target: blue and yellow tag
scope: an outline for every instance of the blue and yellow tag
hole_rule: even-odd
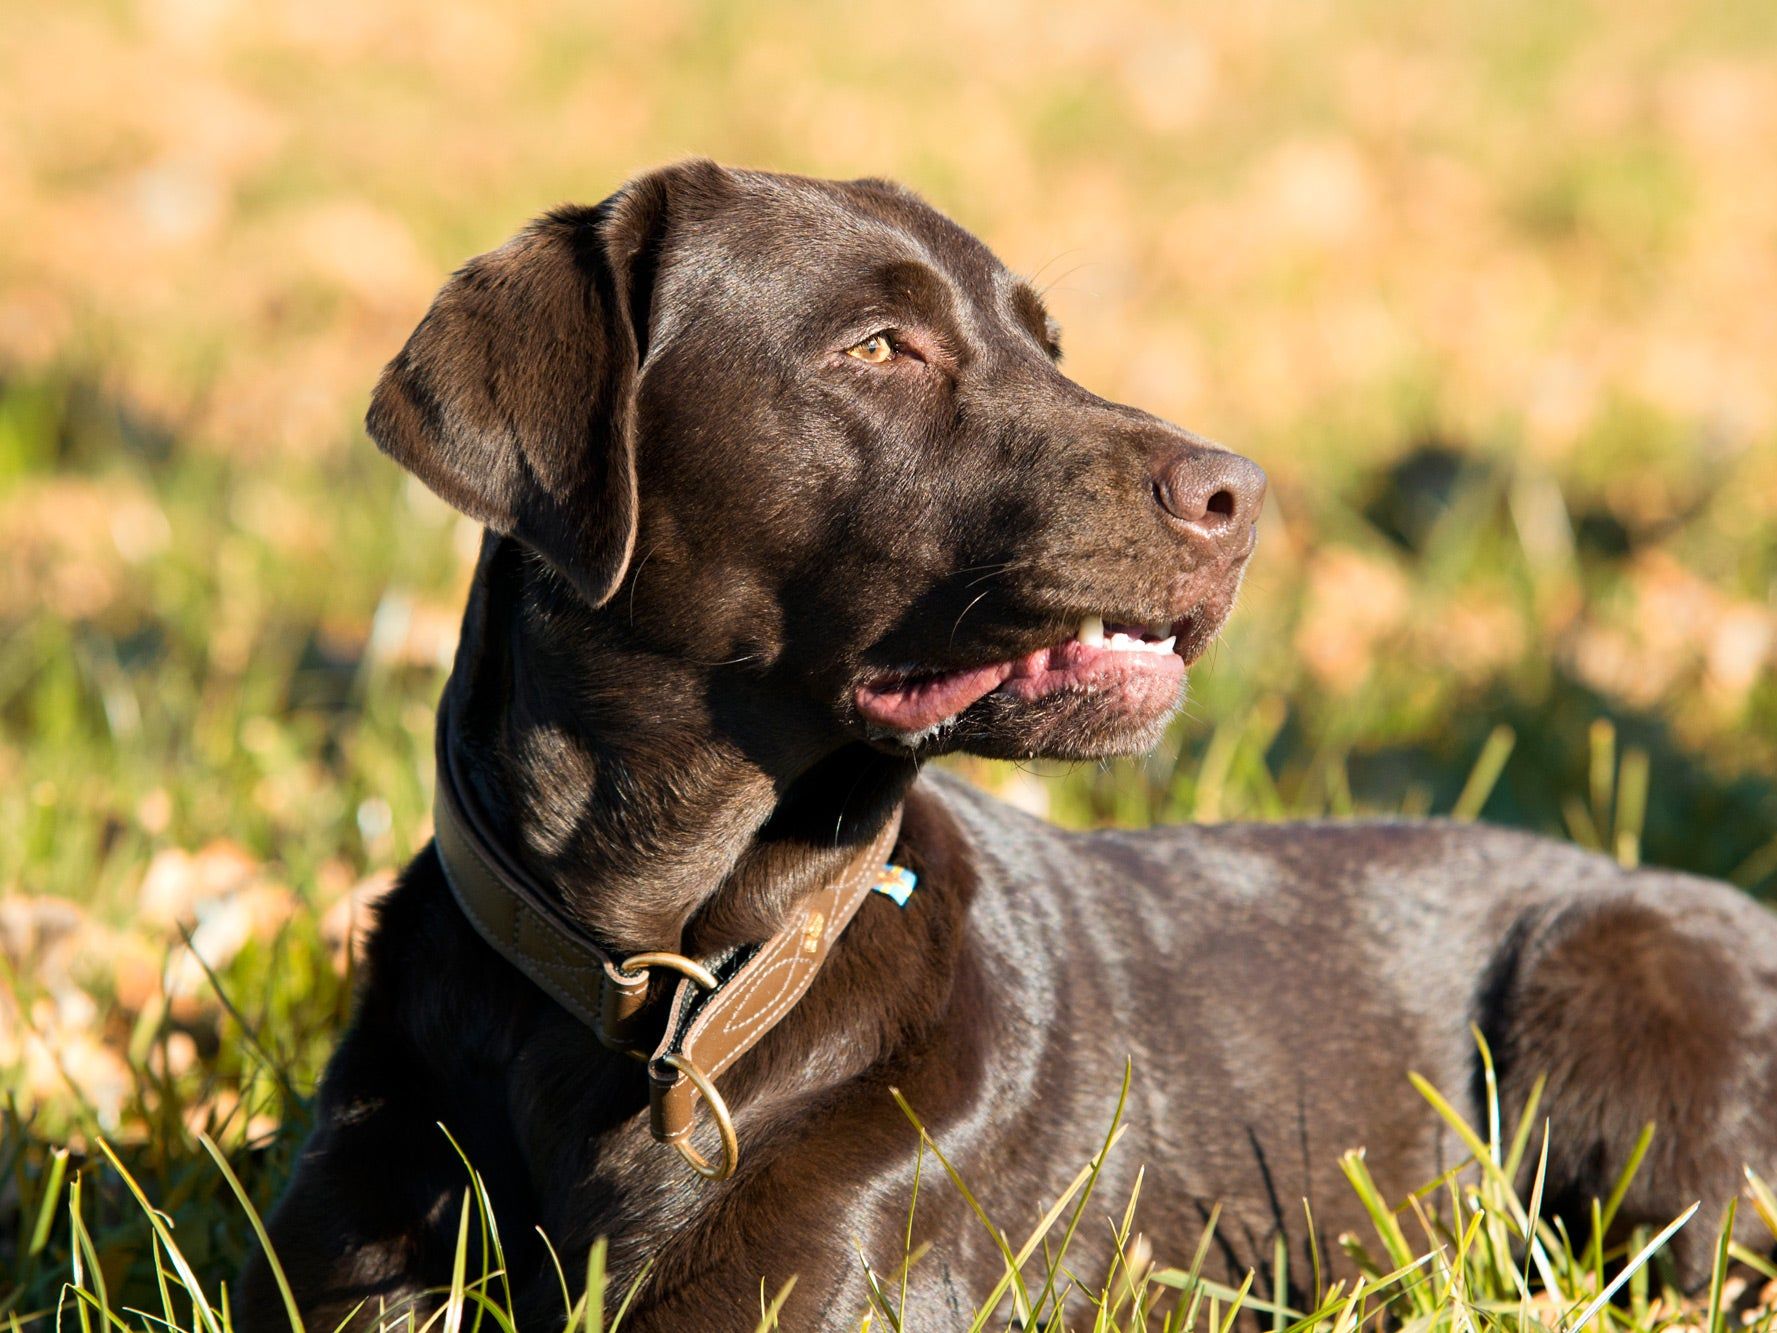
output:
[[[888,897],[899,907],[905,908],[918,883],[916,874],[907,868],[892,864],[885,864],[880,870],[872,887],[873,891]]]

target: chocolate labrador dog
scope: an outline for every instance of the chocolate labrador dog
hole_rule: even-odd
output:
[[[522,1329],[559,1328],[563,1298],[544,1233],[573,1283],[600,1236],[619,1290],[646,1267],[630,1327],[752,1329],[760,1297],[797,1275],[786,1327],[853,1328],[867,1301],[861,1254],[881,1271],[900,1264],[917,1136],[889,1092],[898,1087],[991,1212],[1013,1230],[1031,1221],[1098,1146],[1131,1059],[1130,1127],[1101,1188],[1121,1199],[1143,1163],[1142,1226],[1163,1254],[1184,1256],[1219,1201],[1218,1263],[1267,1268],[1279,1234],[1305,1274],[1310,1247],[1365,1224],[1337,1158],[1360,1145],[1383,1190],[1400,1198],[1466,1156],[1407,1079],[1416,1070],[1482,1118],[1476,1027],[1495,1052],[1508,1111],[1547,1075],[1548,1199],[1580,1229],[1649,1121],[1658,1128],[1621,1220],[1662,1224],[1702,1199],[1678,1261],[1693,1276],[1743,1163],[1777,1171],[1777,921],[1729,887],[1612,862],[1520,834],[1434,822],[1361,822],[1065,834],[921,765],[942,753],[1091,760],[1151,747],[1181,703],[1186,673],[1234,605],[1266,486],[1258,467],[1154,416],[1095,397],[1062,374],[1057,331],[1037,294],[968,233],[898,186],[738,171],[693,161],[639,178],[597,207],[561,207],[453,276],[376,388],[368,430],[383,449],[487,530],[439,723],[439,833],[381,905],[355,1019],[324,1076],[314,1131],[270,1229],[308,1328],[369,1327],[447,1284],[467,1175],[444,1126],[487,1181]],[[998,1248],[953,1192],[927,1186],[917,1213],[908,1313],[922,1327],[959,1327],[1003,1268]],[[245,1277],[243,1328],[287,1326],[276,1284],[262,1263]],[[1090,1272],[1099,1229],[1086,1227],[1077,1260]]]

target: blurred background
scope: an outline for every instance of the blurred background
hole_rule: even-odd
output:
[[[431,711],[451,649],[475,532],[377,455],[358,425],[370,385],[449,270],[557,201],[597,201],[633,172],[682,155],[831,176],[893,175],[960,220],[1048,292],[1076,379],[1238,448],[1268,468],[1273,496],[1242,609],[1193,682],[1190,715],[1152,760],[1054,773],[972,764],[974,777],[1069,824],[1382,811],[1483,816],[1768,890],[1777,888],[1777,12],[1769,3],[1265,3],[1185,6],[1142,0],[1047,8],[980,0],[931,5],[424,3],[413,0],[29,0],[0,7],[0,1088],[0,1309],[32,1307],[60,1241],[33,1243],[5,1220],[35,1207],[55,1143],[108,1137],[224,1264],[239,1251],[241,1227],[197,1206],[215,1185],[189,1134],[218,1136],[263,1198],[343,1011],[360,908],[427,838]]]

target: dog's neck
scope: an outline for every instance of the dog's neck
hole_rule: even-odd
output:
[[[593,612],[517,543],[488,537],[478,566],[449,690],[453,736],[474,799],[504,847],[565,912],[616,953],[663,949],[704,952],[773,935],[797,900],[838,872],[893,812],[916,772],[914,765],[860,745],[821,744],[813,726],[757,731],[750,723],[782,713],[748,703],[749,682],[679,656],[650,653],[634,644],[615,611]]]

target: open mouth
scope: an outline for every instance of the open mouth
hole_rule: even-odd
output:
[[[998,693],[1028,701],[1067,691],[1088,691],[1117,684],[1151,690],[1175,690],[1187,664],[1202,650],[1199,616],[1191,613],[1172,625],[1108,624],[1102,616],[1085,616],[1072,637],[1018,657],[975,667],[932,673],[887,673],[863,683],[855,694],[860,712],[869,723],[899,732],[921,732],[946,721],[987,696]]]

